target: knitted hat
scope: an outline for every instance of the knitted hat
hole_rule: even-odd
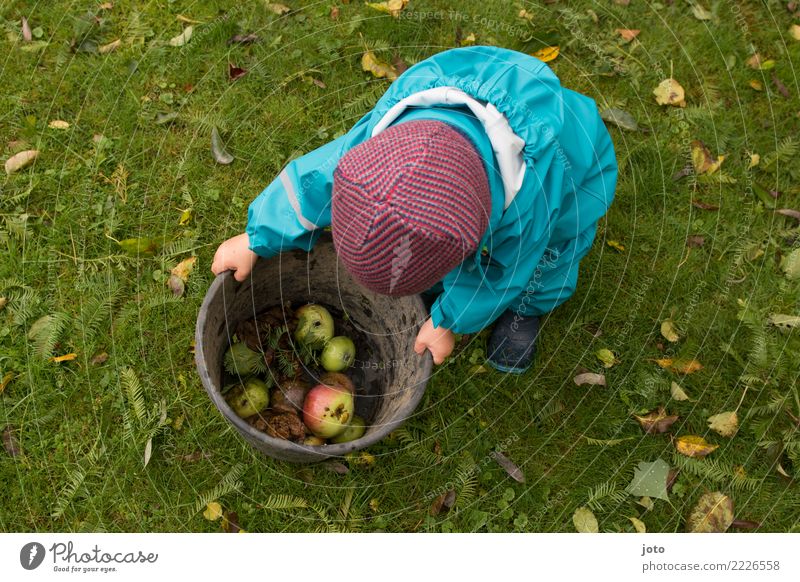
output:
[[[358,282],[374,292],[395,296],[416,294],[429,289],[476,250],[488,224],[491,211],[491,193],[483,162],[473,143],[456,128],[446,123],[432,120],[416,120],[396,124],[348,151],[341,159],[334,173],[332,201],[332,227],[333,241],[340,260]]]

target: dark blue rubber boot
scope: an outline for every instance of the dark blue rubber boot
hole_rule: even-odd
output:
[[[535,353],[535,343],[539,330],[539,317],[533,316],[522,316],[509,309],[504,312],[497,320],[487,345],[487,363],[497,370],[508,373],[521,374],[530,369]]]

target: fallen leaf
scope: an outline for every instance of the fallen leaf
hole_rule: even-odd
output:
[[[577,508],[573,515],[573,523],[577,532],[582,533],[599,533],[599,528],[598,523],[596,518],[592,511],[587,507],[584,506]]]
[[[554,60],[559,56],[560,48],[559,46],[550,46],[537,50],[531,55],[546,63]]]
[[[609,368],[620,362],[612,351],[606,348],[600,348],[595,353],[596,357],[603,363],[604,367]]]
[[[642,496],[636,503],[643,507],[647,510],[652,510],[654,506],[654,502],[652,500],[649,496]]]
[[[156,125],[165,125],[170,123],[177,119],[179,115],[178,112],[174,112],[161,113],[157,113],[155,121]]]
[[[259,41],[259,36],[253,33],[248,34],[237,34],[231,37],[227,42],[227,44],[241,44],[243,45],[255,43]]]
[[[102,352],[95,355],[89,362],[93,365],[100,365],[106,362],[109,358],[109,354],[106,352]]]
[[[228,77],[230,81],[234,81],[242,77],[248,73],[247,69],[242,68],[235,65],[229,62],[228,73]]]
[[[341,462],[335,461],[330,461],[332,462],[323,463],[323,465],[326,469],[331,471],[337,474],[342,475],[349,473],[349,468]]]
[[[5,167],[6,174],[9,175],[22,169],[28,166],[39,156],[39,150],[26,150],[18,153],[6,160]]]
[[[121,44],[121,39],[117,39],[109,43],[98,47],[98,53],[102,54],[106,54],[111,52],[117,49]]]
[[[759,53],[755,53],[745,62],[749,67],[756,70],[768,70],[774,68],[775,64],[775,61],[770,59],[763,59]]]
[[[797,328],[800,328],[800,316],[796,316],[781,314],[771,314],[768,318],[768,324],[783,330],[789,330]]]
[[[616,32],[621,36],[624,41],[629,42],[633,40],[642,32],[638,29],[616,29]]]
[[[793,280],[800,279],[800,248],[793,251],[782,259],[781,264],[781,268],[788,280]]]
[[[775,210],[776,213],[785,216],[792,218],[796,220],[800,221],[800,211],[792,209],[784,208]]]
[[[679,401],[683,401],[690,400],[688,396],[681,386],[672,380],[671,384],[670,391],[672,399]]]
[[[7,372],[0,381],[0,394],[2,394],[5,390],[9,384],[17,375],[13,372]]]
[[[188,43],[192,36],[193,32],[193,26],[189,25],[178,35],[170,39],[168,42],[169,45],[175,47],[179,47],[183,46]]]
[[[763,91],[763,84],[758,80],[753,79],[749,81],[749,86],[753,89],[757,91]]]
[[[747,169],[751,169],[754,167],[758,166],[760,162],[760,155],[757,153],[751,153],[753,154],[749,154],[749,161]]]
[[[338,20],[340,12],[339,7],[335,5],[331,7],[330,15],[330,19],[333,20]]]
[[[389,14],[395,18],[399,18],[400,14],[407,4],[409,0],[389,0],[387,1],[371,3],[366,3],[367,7]]]
[[[643,430],[647,433],[652,434],[669,432],[670,427],[680,418],[676,415],[668,415],[662,405],[657,409],[653,410],[642,416],[634,415],[634,417],[639,423]]]
[[[790,98],[790,93],[785,85],[777,76],[773,71],[771,78],[773,83],[780,94],[785,98]]]
[[[524,475],[517,465],[515,464],[502,453],[496,451],[492,451],[489,456],[502,467],[511,478],[520,483],[525,483],[525,479]]]
[[[703,437],[691,435],[685,435],[677,438],[675,442],[678,452],[686,456],[695,458],[700,457],[705,457],[719,447],[706,441]]]
[[[625,250],[625,246],[617,241],[615,240],[608,240],[607,243],[608,246],[620,252],[624,252]]]
[[[397,70],[391,65],[378,59],[376,55],[371,51],[368,50],[362,55],[361,64],[364,71],[372,73],[376,78],[386,78],[389,80],[396,80],[398,76]]]
[[[74,361],[77,357],[77,353],[69,353],[67,354],[50,358],[50,361],[57,363],[68,361]]]
[[[603,120],[623,129],[631,131],[638,131],[638,124],[634,117],[629,113],[621,109],[615,108],[609,108],[601,112],[600,115]]]
[[[646,533],[646,527],[644,523],[639,519],[635,517],[630,517],[628,518],[633,525],[637,533]]]
[[[221,525],[223,532],[228,533],[241,533],[241,528],[238,521],[238,516],[237,512],[229,512],[225,511],[223,515]]]
[[[653,92],[656,98],[656,102],[660,105],[668,105],[684,107],[686,106],[684,89],[676,80],[669,78],[661,82]]]
[[[26,42],[31,42],[33,37],[32,36],[32,32],[29,25],[27,18],[23,16],[21,20],[21,28],[23,40]]]
[[[144,468],[148,465],[152,455],[152,437],[147,439],[147,441],[145,446],[143,464]]]
[[[751,530],[755,530],[761,527],[760,523],[755,521],[734,519],[732,522],[730,527],[733,527],[739,529]]]
[[[700,370],[704,367],[697,360],[691,359],[682,359],[663,358],[655,360],[660,367],[677,373],[686,374],[690,374]]]
[[[712,14],[706,9],[698,3],[693,3],[691,8],[692,12],[696,19],[703,21],[712,19]]]
[[[404,72],[409,68],[408,64],[401,58],[399,54],[395,54],[392,59],[392,63],[398,75],[400,75]]]
[[[673,320],[667,319],[662,322],[660,328],[661,335],[670,342],[673,343],[677,342],[680,338]]]
[[[729,528],[733,521],[733,503],[731,498],[719,492],[710,492],[703,495],[698,501],[687,520],[687,531],[694,533],[723,533]]]
[[[278,15],[283,15],[291,11],[291,8],[283,4],[277,3],[267,3],[266,6],[267,9]]]
[[[671,468],[668,473],[666,485],[667,492],[670,493],[680,473],[680,469],[675,468]]]
[[[701,235],[691,235],[687,237],[686,246],[689,247],[698,248],[703,246],[705,242],[705,237]]]
[[[12,425],[7,425],[4,429],[2,435],[3,446],[9,456],[14,457],[21,455],[21,450],[16,433],[16,429]]]
[[[128,254],[136,256],[141,255],[152,256],[159,247],[158,243],[155,239],[147,238],[132,238],[119,241],[118,243],[122,250]]]
[[[453,506],[455,502],[456,495],[455,491],[451,489],[440,495],[435,499],[430,508],[429,512],[431,516],[436,516],[442,513],[448,512]]]
[[[790,37],[791,36],[796,40],[800,40],[800,25],[798,24],[792,24],[789,30]]]
[[[694,198],[691,203],[695,207],[703,210],[707,210],[712,211],[719,210],[719,206],[703,202]]]
[[[626,491],[634,496],[643,496],[665,500],[668,500],[667,485],[667,480],[670,468],[667,462],[659,458],[652,462],[640,461],[634,471],[634,475],[630,484],[626,487]]]
[[[53,120],[49,122],[48,127],[52,129],[64,130],[69,128],[71,126],[68,122],[61,120]]]
[[[210,521],[215,521],[223,516],[223,512],[221,504],[215,501],[207,503],[207,507],[203,514],[204,518]]]
[[[698,175],[703,174],[712,174],[718,170],[726,156],[719,156],[719,158],[714,158],[709,151],[703,142],[699,140],[693,140],[690,145],[692,161],[695,171]]]
[[[184,23],[191,24],[203,24],[203,21],[201,21],[187,17],[181,14],[177,14],[179,15],[176,15],[176,20],[177,20]]]
[[[216,162],[220,164],[226,165],[230,164],[234,161],[234,157],[227,152],[223,144],[216,126],[212,127],[211,144],[212,154]]]
[[[738,417],[736,411],[727,411],[712,416],[708,418],[708,423],[710,428],[719,434],[724,437],[730,437],[734,436],[738,429]]]
[[[595,385],[606,386],[606,380],[604,375],[595,373],[586,372],[586,373],[579,374],[574,377],[575,384],[579,386],[584,385]]]

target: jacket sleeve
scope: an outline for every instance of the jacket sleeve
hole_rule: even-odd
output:
[[[246,230],[250,250],[263,257],[270,257],[287,250],[296,249],[310,250],[318,239],[322,228],[331,225],[331,198],[334,172],[340,159],[349,149],[367,139],[366,130],[368,116],[364,116],[348,133],[288,163],[280,173],[249,206]]]

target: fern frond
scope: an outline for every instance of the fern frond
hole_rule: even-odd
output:
[[[66,509],[74,499],[78,492],[85,482],[87,476],[94,472],[105,451],[105,447],[96,442],[81,464],[77,465],[74,469],[67,471],[67,482],[57,497],[53,511],[51,513],[51,517],[56,518],[61,517]]]
[[[40,357],[46,359],[52,356],[56,345],[71,319],[69,315],[63,312],[55,312],[52,314],[44,317],[48,318],[46,322],[36,335],[34,341],[34,351]]]
[[[588,499],[586,504],[592,509],[596,511],[602,511],[608,505],[613,504],[618,506],[627,500],[629,493],[623,489],[620,489],[617,484],[612,481],[607,481],[597,486],[593,489],[590,489]]]
[[[142,386],[134,370],[126,367],[121,370],[121,380],[127,399],[129,407],[133,412],[134,417],[140,426],[146,423],[147,417],[146,409]]]
[[[195,506],[195,513],[197,513],[211,502],[221,498],[230,493],[236,491],[241,488],[242,483],[238,480],[244,472],[245,468],[243,464],[239,463],[230,469],[228,473],[224,476],[218,485],[200,495]]]
[[[781,141],[774,152],[767,154],[762,162],[761,167],[768,171],[772,171],[776,169],[779,162],[783,163],[787,163],[791,162],[798,152],[798,142],[793,136],[789,136]]]
[[[562,402],[552,397],[539,411],[536,415],[534,421],[537,422],[543,422],[557,414],[563,410],[564,406]]]
[[[762,485],[762,479],[750,477],[743,475],[730,464],[707,458],[701,461],[675,453],[674,457],[675,465],[690,475],[718,483],[726,484],[731,488],[736,490],[752,492]]]
[[[190,252],[196,249],[197,245],[197,241],[196,237],[189,237],[187,238],[181,238],[168,243],[162,248],[161,256],[166,259]]]
[[[264,502],[260,503],[260,508],[268,510],[278,510],[276,511],[295,509],[303,509],[309,507],[309,503],[304,499],[299,497],[288,495],[270,495]]]

